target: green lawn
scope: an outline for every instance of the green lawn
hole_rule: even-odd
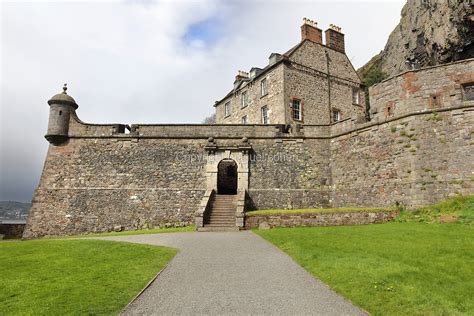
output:
[[[259,235],[276,245],[291,256],[308,271],[356,304],[375,315],[445,315],[474,314],[474,229],[473,225],[451,224],[434,224],[410,222],[373,225],[303,228],[278,228],[266,231],[254,231]]]
[[[169,228],[149,229],[131,230],[119,232],[112,232],[92,234],[77,235],[69,236],[65,236],[65,238],[74,238],[95,237],[118,236],[136,235],[151,234],[163,233],[182,232],[191,232],[196,230],[196,228],[193,224],[192,226],[181,227],[175,228]],[[52,238],[57,238],[56,236]],[[47,238],[49,237],[44,237]]]
[[[38,240],[34,241],[11,241],[0,242],[0,315],[116,315],[166,264],[175,255],[176,250],[169,248],[118,242],[93,240]]]

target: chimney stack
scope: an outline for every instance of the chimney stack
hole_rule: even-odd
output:
[[[325,40],[326,46],[343,53],[345,53],[345,48],[344,35],[341,30],[343,30],[341,28],[335,25],[331,24],[330,23],[330,28],[328,28],[325,32]]]
[[[301,27],[301,41],[307,40],[306,39],[316,43],[322,44],[322,30],[318,28],[317,27],[317,22],[307,19],[308,18],[303,18],[303,24]]]
[[[244,79],[248,79],[249,77],[249,73],[241,70],[239,70],[235,78],[236,81],[239,81]]]

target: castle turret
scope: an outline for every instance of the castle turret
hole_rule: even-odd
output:
[[[49,120],[47,133],[45,137],[51,144],[55,145],[59,145],[65,142],[68,138],[69,123],[71,111],[75,111],[78,107],[78,106],[73,98],[67,94],[67,84],[64,83],[63,92],[55,95],[48,101],[50,108]]]

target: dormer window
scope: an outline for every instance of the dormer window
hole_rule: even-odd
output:
[[[225,103],[224,106],[225,117],[226,117],[230,116],[231,112],[231,105],[230,101],[229,101]]]
[[[267,81],[266,77],[265,79],[261,80],[261,84],[260,82],[261,88],[261,95],[262,97],[268,94]]]
[[[352,91],[352,100],[353,104],[358,105],[360,105],[360,89],[358,88],[353,88]]]
[[[341,111],[337,109],[333,109],[332,112],[332,120],[333,122],[337,122],[341,120]]]
[[[241,93],[241,107],[243,108],[247,106],[248,104],[248,95],[247,91],[245,91]]]

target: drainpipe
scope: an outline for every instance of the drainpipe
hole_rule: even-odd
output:
[[[325,50],[326,60],[327,69],[328,89],[328,96],[329,118],[329,124],[331,124],[332,116],[331,89],[330,68],[330,59],[327,50]],[[334,207],[335,203],[334,204],[335,194],[335,188],[333,182],[332,160],[330,157],[329,162],[329,185],[331,189],[330,188],[329,197],[329,207]],[[331,146],[330,142],[328,146]],[[330,150],[331,152],[331,147]]]
[[[327,50],[325,50],[326,59],[327,69],[328,88],[328,97],[329,115],[329,124],[331,124],[332,117],[332,113],[331,94],[331,88],[330,69],[330,59]]]

